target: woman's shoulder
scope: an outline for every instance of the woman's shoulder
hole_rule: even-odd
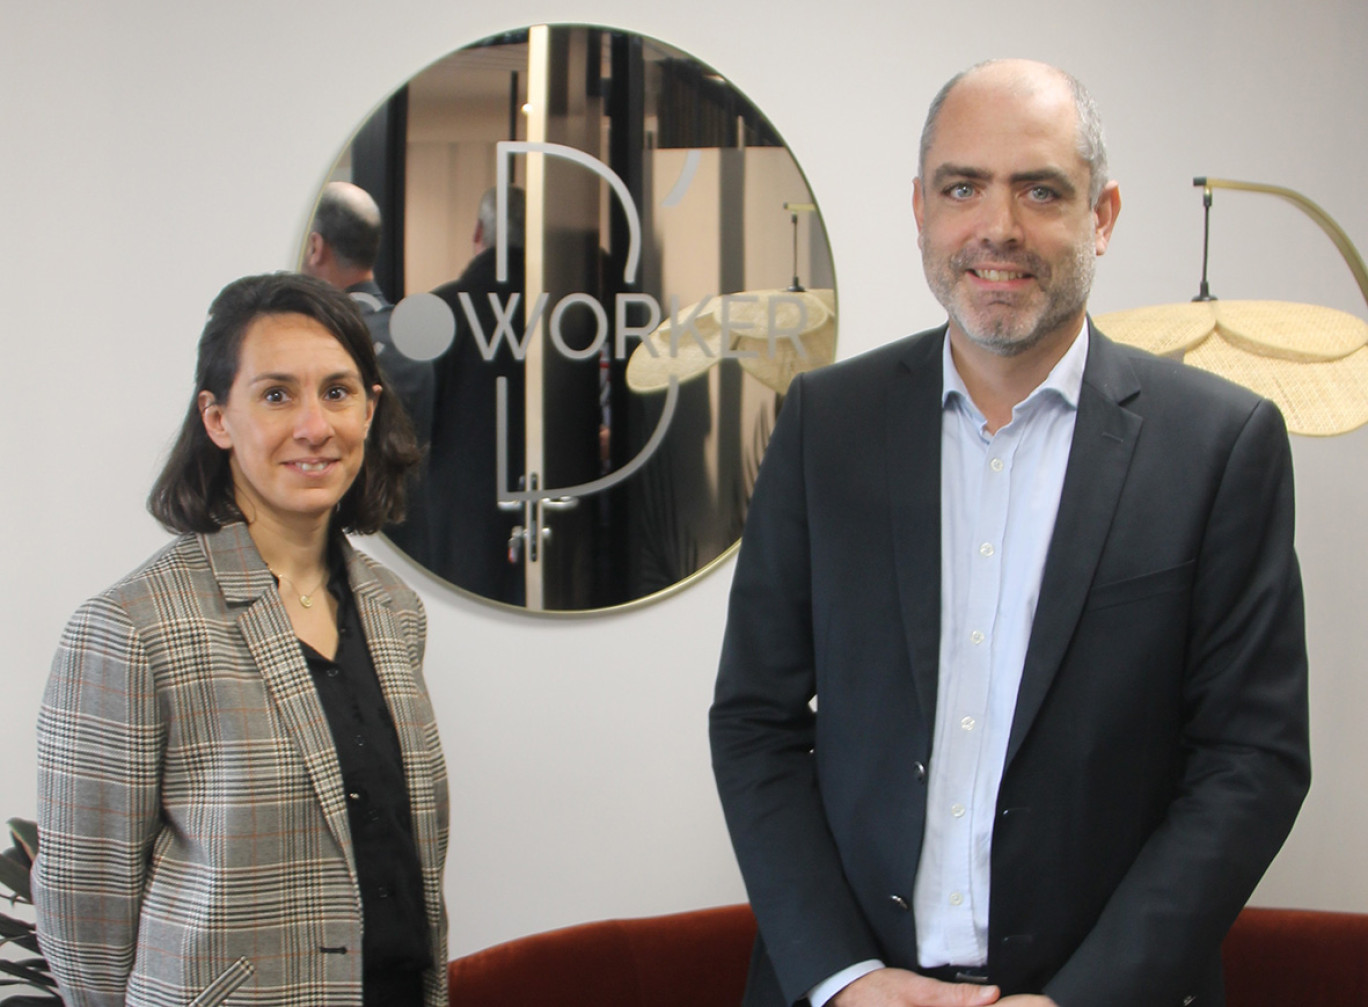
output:
[[[343,546],[353,590],[376,590],[388,596],[396,606],[422,612],[423,605],[416,592],[394,571],[350,542],[344,539]]]
[[[213,577],[198,534],[183,534],[169,542],[136,568],[102,591],[85,601],[70,619],[69,631],[81,626],[121,624],[138,631],[150,624],[174,620],[179,612],[191,608],[200,609],[206,592],[202,577]]]
[[[210,573],[210,566],[198,534],[189,533],[179,535],[154,553],[148,559],[95,597],[113,600],[125,599],[164,589],[174,582],[199,572]]]

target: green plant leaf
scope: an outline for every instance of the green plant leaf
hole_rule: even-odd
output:
[[[31,862],[36,858],[39,847],[39,837],[36,822],[16,817],[8,820],[7,824],[15,843],[24,850]]]
[[[43,959],[39,958],[16,962],[0,959],[0,973],[11,975],[31,985],[41,988],[55,988],[57,982],[47,973],[47,964]]]
[[[0,946],[11,943],[36,954],[42,954],[36,936],[36,929],[34,924],[0,914]]]
[[[31,904],[30,867],[13,858],[7,852],[0,855],[0,883],[14,893],[19,900]]]

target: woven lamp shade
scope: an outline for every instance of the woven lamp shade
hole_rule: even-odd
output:
[[[693,330],[698,333],[698,338],[681,323],[677,334],[670,320],[663,321],[631,354],[626,371],[626,380],[629,388],[637,392],[652,392],[666,389],[672,376],[681,383],[704,373],[721,360],[721,328],[711,311],[700,310],[693,324]],[[678,311],[676,319],[688,319],[699,307],[695,304]]]
[[[727,307],[728,347],[737,363],[764,384],[783,395],[796,374],[831,363],[835,357],[836,331],[834,290],[826,289],[795,291],[777,290],[749,291],[731,296]],[[682,382],[702,374],[722,360],[722,300],[699,311],[693,324],[703,344],[689,331],[676,332],[668,319],[632,352],[625,376],[630,389],[640,393],[666,389],[671,375]],[[692,316],[697,304],[676,312],[676,321]],[[770,323],[783,335],[769,343]],[[803,346],[800,355],[795,339]]]
[[[787,331],[794,329],[797,312],[796,298],[803,302],[805,324],[797,337],[803,348],[801,356],[793,339],[776,339],[772,348],[767,336],[738,335],[736,348],[756,355],[738,358],[738,363],[749,373],[774,391],[784,395],[797,374],[831,363],[835,359],[836,333],[834,290],[815,289],[799,293],[779,290],[757,292],[757,301],[746,303],[748,319],[756,330],[767,331],[769,315],[772,309],[781,328]],[[777,302],[771,299],[780,296]]]
[[[1095,323],[1111,338],[1160,354],[1181,358],[1187,364],[1216,373],[1251,389],[1279,405],[1290,431],[1303,435],[1328,436],[1347,432],[1368,423],[1368,323],[1353,315],[1322,306],[1278,301],[1221,301],[1217,300],[1141,308],[1096,316]]]

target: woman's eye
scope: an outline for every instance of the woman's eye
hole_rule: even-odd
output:
[[[288,397],[284,389],[278,388],[271,388],[266,391],[263,396],[263,400],[272,404],[280,404],[286,402]]]
[[[345,401],[351,394],[350,390],[344,386],[338,385],[327,389],[324,394],[326,400],[336,402]]]

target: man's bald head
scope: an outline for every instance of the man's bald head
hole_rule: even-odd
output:
[[[378,252],[381,238],[382,220],[380,211],[374,199],[363,189],[348,182],[330,182],[325,186],[311,225],[311,232],[326,242],[339,268],[371,272]]]
[[[941,112],[952,91],[964,86],[992,87],[1027,94],[1050,88],[1064,88],[1074,106],[1077,126],[1076,143],[1079,155],[1090,168],[1089,202],[1095,205],[1108,180],[1107,157],[1100,114],[1091,95],[1079,80],[1061,69],[1041,62],[1021,59],[994,59],[977,64],[954,76],[941,88],[930,105],[920,141],[918,174],[925,181],[926,160]]]

